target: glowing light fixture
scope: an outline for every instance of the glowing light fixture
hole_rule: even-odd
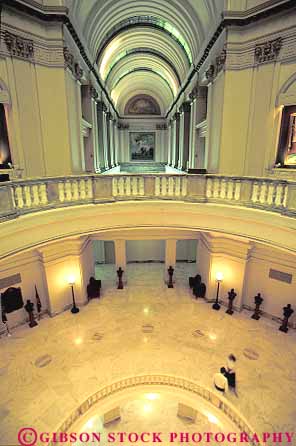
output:
[[[220,284],[223,280],[224,277],[222,272],[217,272],[216,275],[217,287],[217,291],[216,298],[215,302],[212,307],[213,309],[218,310],[220,309],[219,298],[219,292]]]
[[[71,288],[72,296],[72,306],[71,310],[72,314],[75,314],[79,312],[79,309],[76,305],[74,292],[75,276],[76,275],[72,274],[68,276],[68,282]]]
[[[145,398],[151,401],[152,401],[156,400],[160,398],[160,395],[157,393],[147,393],[149,394],[145,394]]]

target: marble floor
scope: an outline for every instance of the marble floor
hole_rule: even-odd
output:
[[[176,269],[176,284],[174,289],[168,289],[163,282],[163,265],[151,264],[132,264],[127,266],[128,283],[124,290],[118,290],[112,286],[112,276],[103,286],[101,299],[93,300],[76,315],[66,312],[54,318],[45,318],[33,329],[23,326],[15,330],[11,338],[0,338],[0,446],[17,444],[17,433],[21,427],[32,426],[39,431],[51,432],[57,429],[70,413],[90,395],[106,385],[126,377],[144,374],[165,374],[183,377],[212,389],[212,376],[224,364],[229,353],[233,353],[238,357],[237,366],[238,397],[231,393],[226,396],[258,432],[293,432],[296,427],[296,332],[292,330],[287,334],[280,332],[276,323],[265,319],[258,321],[250,320],[250,313],[244,312],[229,317],[223,308],[218,312],[212,310],[211,305],[201,300],[195,301],[187,285],[187,278],[193,265],[178,265]],[[153,326],[149,333],[144,330],[145,325]]]

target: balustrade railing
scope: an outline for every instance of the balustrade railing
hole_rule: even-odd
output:
[[[22,214],[51,208],[83,204],[139,199],[173,200],[208,203],[216,203],[262,209],[272,212],[277,212],[290,216],[296,216],[296,182],[284,180],[265,178],[241,177],[230,177],[218,175],[186,175],[164,174],[151,174],[137,175],[129,174],[117,175],[87,175],[37,179],[17,180],[0,183],[0,217],[2,221]]]

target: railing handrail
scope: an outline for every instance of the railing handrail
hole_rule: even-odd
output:
[[[94,173],[85,173],[66,175],[38,177],[15,178],[8,181],[0,182],[0,186],[27,183],[51,182],[56,180],[79,179],[77,178],[86,179],[92,179],[116,177],[135,177],[133,176],[142,177],[178,177],[182,178],[186,177],[191,178],[197,177],[198,178],[218,178],[247,181],[247,180],[273,183],[296,184],[296,180],[291,179],[287,179],[267,177],[229,175],[213,173],[199,174],[183,172],[185,173],[169,173],[165,172],[153,173],[127,173],[123,172],[123,173],[98,174]]]
[[[88,203],[97,203],[109,201],[138,199],[177,200],[204,203],[216,203],[262,209],[266,211],[275,212],[294,217],[296,216],[296,181],[269,177],[231,176],[216,174],[188,174],[180,175],[176,173],[122,173],[104,175],[92,173],[64,176],[18,179],[0,183],[0,219],[14,218],[24,213],[35,212],[43,209]]]

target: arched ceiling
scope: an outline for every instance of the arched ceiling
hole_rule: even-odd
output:
[[[218,23],[223,4],[222,0],[70,0],[66,0],[70,15],[97,67],[101,77],[114,102],[119,113],[124,109],[132,91],[150,95],[158,102],[163,114],[167,110],[176,96],[181,85],[196,62],[199,52]]]

